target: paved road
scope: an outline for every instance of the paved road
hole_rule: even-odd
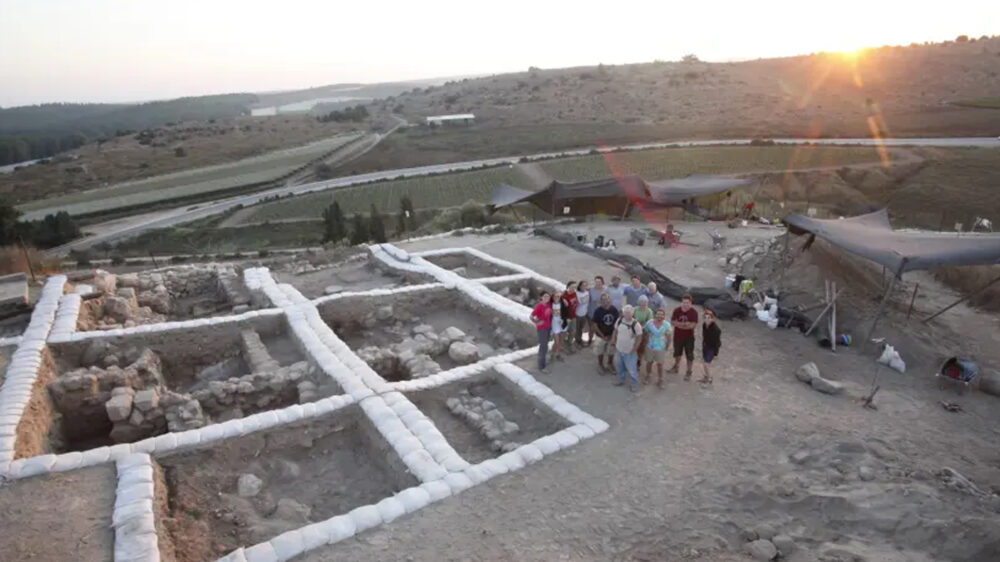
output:
[[[522,155],[415,167],[374,172],[291,186],[287,186],[183,208],[154,212],[119,225],[96,225],[89,230],[100,231],[95,235],[50,250],[50,254],[63,255],[74,249],[84,249],[101,242],[113,242],[136,235],[150,229],[167,227],[218,214],[240,205],[247,206],[257,203],[268,197],[296,195],[372,182],[382,180],[475,169],[484,166],[513,165],[522,160]],[[773,139],[780,143],[873,146],[881,142],[888,146],[983,147],[1000,147],[1000,139],[992,137],[968,137],[964,138],[918,138],[875,140],[868,138],[820,139]],[[678,141],[609,146],[598,148],[604,152],[616,150],[635,150],[670,147],[739,145],[749,143],[751,139],[727,139],[720,140]],[[585,155],[593,151],[593,147],[537,154],[526,156],[530,160],[567,156]],[[393,127],[382,139],[397,128]]]

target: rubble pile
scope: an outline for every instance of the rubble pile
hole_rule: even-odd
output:
[[[164,322],[168,316],[198,318],[220,313],[237,314],[251,310],[251,298],[234,266],[221,264],[184,266],[162,271],[116,275],[102,270],[95,271],[93,285],[97,294],[82,303],[78,324],[78,330],[103,330]]]
[[[725,257],[719,257],[719,265],[727,272],[746,276],[752,278],[758,277],[760,273],[760,268],[764,266],[768,256],[780,253],[783,248],[782,235],[772,238],[758,241],[754,244],[730,248],[727,251]]]
[[[499,453],[504,453],[517,449],[522,444],[507,438],[512,435],[517,434],[521,428],[515,423],[507,420],[495,404],[481,397],[471,395],[468,390],[462,390],[457,397],[447,398],[446,405],[451,413],[479,432],[489,441],[492,450]]]

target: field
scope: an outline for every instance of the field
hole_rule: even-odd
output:
[[[18,206],[26,214],[25,219],[42,218],[45,214],[65,210],[74,216],[112,209],[146,204],[198,194],[224,190],[248,184],[253,184],[275,180],[357,138],[357,134],[343,134],[298,147],[281,150],[227,164],[194,169],[67,195],[33,202]]]
[[[254,254],[260,250],[279,248],[299,248],[320,245],[324,228],[319,221],[301,221],[303,222],[273,223],[249,227],[227,228],[207,225],[151,230],[137,237],[118,244],[114,252],[123,256],[140,256],[172,254],[189,254],[194,255],[244,252]],[[106,257],[95,253],[93,257]]]
[[[637,174],[648,181],[683,177],[693,174],[725,174],[764,171],[772,171],[839,166],[879,161],[879,154],[874,148],[862,147],[800,147],[786,146],[754,147],[705,147],[624,152],[553,160],[540,163],[541,167],[557,180],[570,181],[596,179],[615,174]]]
[[[408,194],[416,209],[439,208],[460,205],[469,200],[485,202],[494,188],[502,182],[517,186],[527,186],[527,180],[515,169],[504,167],[483,170],[396,180],[327,191],[284,199],[250,208],[240,212],[238,223],[244,224],[291,219],[321,218],[323,210],[335,201],[339,202],[344,213],[348,215],[358,212],[367,214],[373,202],[381,212],[398,212],[401,197]]]

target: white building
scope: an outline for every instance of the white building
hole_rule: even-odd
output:
[[[430,126],[442,126],[448,124],[452,124],[469,125],[473,123],[475,118],[474,114],[469,113],[465,114],[456,114],[448,115],[430,116],[426,117],[426,123]]]

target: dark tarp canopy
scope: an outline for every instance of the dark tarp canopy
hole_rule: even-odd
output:
[[[683,178],[658,181],[648,183],[653,202],[664,205],[681,205],[689,203],[691,199],[723,192],[735,189],[748,187],[753,184],[754,180],[721,177],[704,175],[693,175]]]
[[[844,219],[815,219],[800,215],[791,215],[786,219],[790,232],[798,235],[810,233],[850,252],[881,264],[898,276],[907,271],[949,266],[980,265],[1000,264],[1000,235],[967,234],[963,235],[926,232],[908,232],[894,231],[889,222],[887,208],[872,213]]]

